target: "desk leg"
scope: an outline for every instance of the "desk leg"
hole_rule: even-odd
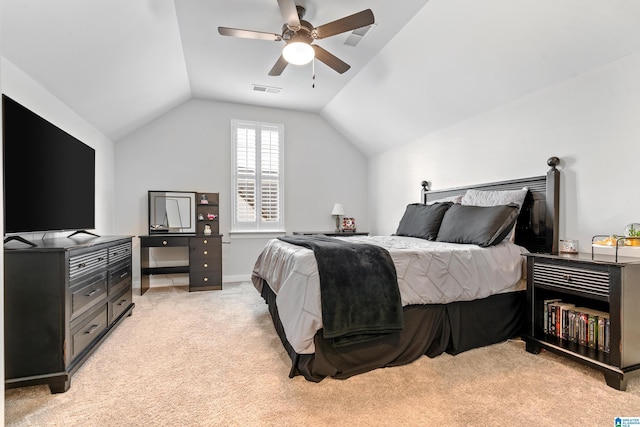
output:
[[[141,288],[141,296],[149,289],[150,285],[149,275],[147,274],[149,266],[149,255],[150,247],[140,247],[140,266]]]

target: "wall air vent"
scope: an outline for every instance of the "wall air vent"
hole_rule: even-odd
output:
[[[354,47],[371,32],[376,25],[375,22],[374,24],[359,28],[353,31],[348,37],[344,43],[346,45]]]
[[[253,84],[252,86],[252,90],[254,91],[267,93],[271,93],[275,94],[280,93],[282,89],[281,88],[263,85]]]

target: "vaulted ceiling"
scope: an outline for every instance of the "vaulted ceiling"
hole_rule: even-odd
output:
[[[216,28],[222,26],[281,34],[283,21],[277,0],[126,0],[95,1],[77,0],[2,0],[2,55],[110,138],[117,140],[191,98],[208,99],[320,113],[368,156],[412,140],[500,106],[640,50],[640,2],[631,0],[405,0],[396,3],[386,0],[295,0],[306,8],[304,19],[318,26],[368,8],[374,12],[376,24],[354,47],[346,44],[351,31],[314,42],[352,66],[345,74],[338,74],[321,62],[300,66],[289,65],[279,77],[268,76],[285,43],[220,36]],[[279,93],[252,90],[254,85],[278,88]]]

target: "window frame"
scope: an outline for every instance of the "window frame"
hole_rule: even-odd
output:
[[[231,119],[231,174],[231,233],[284,233],[284,124],[261,122],[247,120]],[[238,221],[238,184],[240,173],[238,166],[238,129],[255,129],[255,148],[255,193],[256,213],[261,209],[262,197],[262,183],[265,173],[262,169],[262,132],[267,128],[277,128],[278,140],[278,165],[277,178],[278,186],[277,197],[278,221],[265,221],[261,215],[257,214],[254,221]]]

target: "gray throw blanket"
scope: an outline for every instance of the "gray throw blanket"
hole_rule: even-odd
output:
[[[378,246],[345,241],[322,235],[312,236],[291,236],[279,237],[282,241],[312,249],[317,262],[320,282],[322,316],[324,328],[323,337],[333,340],[334,347],[341,347],[375,339],[381,336],[401,330],[403,326],[403,312],[395,267],[388,251]]]

